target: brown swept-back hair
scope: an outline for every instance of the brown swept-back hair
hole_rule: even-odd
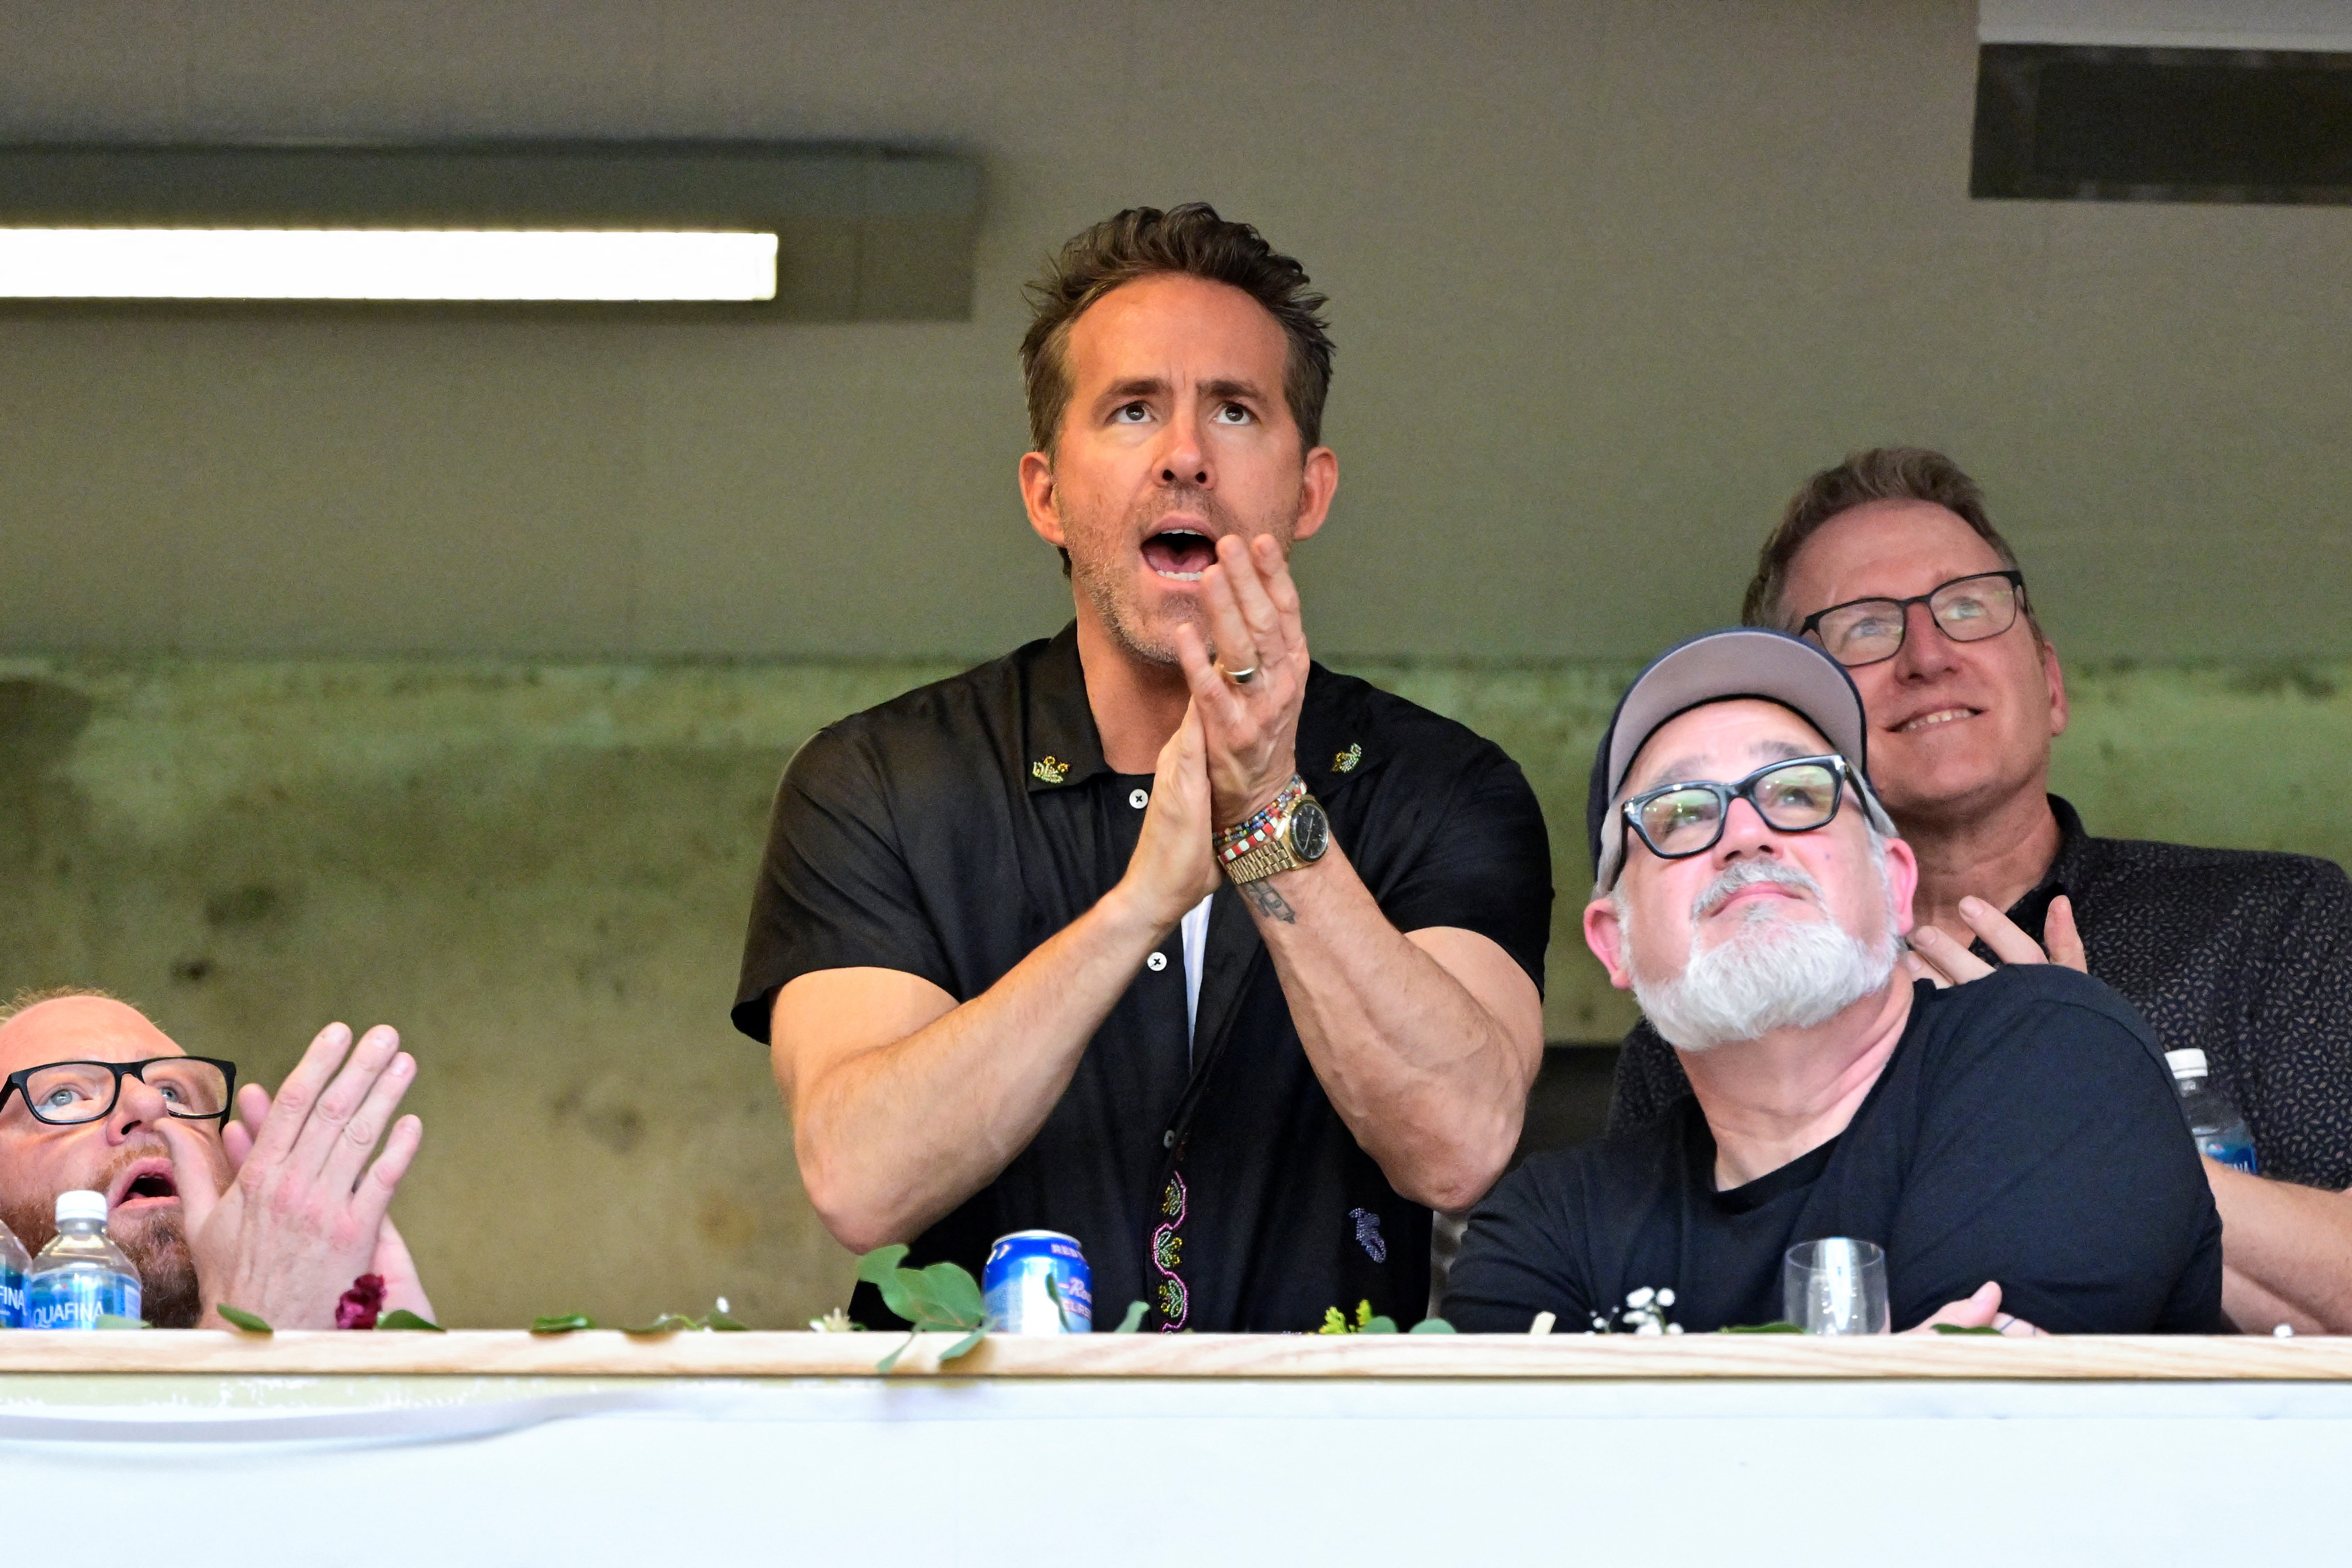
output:
[[[1879,500],[1911,500],[1939,506],[1958,517],[1992,549],[2007,569],[2022,570],[2014,551],[1989,519],[1981,488],[1948,456],[1929,448],[1875,447],[1852,453],[1841,463],[1813,474],[1790,500],[1780,521],[1760,549],[1757,568],[1742,601],[1742,624],[1794,632],[1796,618],[1783,602],[1790,565],[1805,542],[1827,522],[1847,511]],[[2027,595],[2022,604],[2036,640],[2047,643]]]
[[[1122,284],[1161,274],[1180,274],[1229,285],[1245,292],[1273,315],[1289,341],[1283,392],[1305,451],[1318,446],[1335,351],[1321,312],[1328,300],[1309,289],[1310,279],[1298,260],[1275,251],[1253,226],[1223,219],[1210,205],[1195,202],[1171,208],[1130,207],[1072,237],[1025,290],[1034,314],[1020,347],[1033,448],[1051,457],[1073,388],[1067,360],[1067,341],[1073,323],[1088,307]]]

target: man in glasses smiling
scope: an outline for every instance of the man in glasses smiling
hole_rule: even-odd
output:
[[[2311,858],[2092,837],[2070,804],[2046,792],[2053,740],[2067,725],[2066,692],[2057,654],[2037,621],[2016,555],[1990,521],[1981,491],[1948,457],[1916,448],[1862,451],[1808,480],[1763,548],[1743,619],[1801,636],[1847,668],[1868,709],[1874,780],[1920,865],[1911,944],[1922,973],[1940,981],[1972,981],[2000,963],[2058,962],[2105,980],[2142,1013],[2163,1047],[2205,1052],[2215,1086],[2246,1114],[2263,1175],[2207,1164],[2228,1231],[2225,1310],[2241,1328],[2352,1333],[2352,884],[2336,866]],[[1675,1054],[1646,1026],[1627,1038],[1610,1123],[1628,1128],[1662,1114],[1686,1088]]]
[[[1627,691],[1597,754],[1587,825],[1598,875],[1583,923],[1589,945],[1675,1052],[1694,1092],[1651,1123],[1580,1149],[1530,1157],[1474,1214],[1446,1289],[1445,1316],[1465,1331],[1520,1331],[1543,1311],[1574,1332],[1642,1301],[1670,1301],[1672,1321],[1694,1332],[1780,1319],[1782,1257],[1795,1243],[1840,1236],[1884,1247],[1893,1321],[2089,1332],[2210,1331],[2220,1325],[2221,1227],[2159,1057],[2140,1019],[2104,984],[2057,966],[2019,967],[1974,985],[1938,989],[1901,966],[1917,864],[1870,789],[1864,707],[1851,679],[1818,648],[1777,632],[1747,628],[1701,637],[1664,655]]]
[[[99,993],[68,991],[23,995],[0,1011],[0,1217],[34,1250],[51,1237],[58,1194],[88,1189],[107,1196],[109,1232],[142,1274],[143,1311],[156,1327],[226,1327],[217,1310],[223,1303],[255,1314],[277,1328],[335,1328],[341,1299],[366,1273],[383,1281],[383,1307],[432,1313],[387,1205],[422,1137],[416,1117],[393,1118],[415,1068],[391,1028],[377,1027],[358,1040],[341,1024],[323,1029],[274,1098],[253,1083],[237,1094],[234,1063],[187,1055],[138,1010]]]

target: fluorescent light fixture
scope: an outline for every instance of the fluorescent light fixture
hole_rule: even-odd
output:
[[[0,227],[0,298],[51,300],[510,301],[768,301],[777,297],[779,237],[772,232],[544,229],[202,228],[196,227]]]

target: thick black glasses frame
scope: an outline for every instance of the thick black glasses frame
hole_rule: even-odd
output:
[[[2015,613],[2009,626],[1979,638],[1956,637],[1930,613],[1938,631],[1949,640],[1961,643],[1990,639],[2013,627],[2017,617],[2030,614],[2027,592],[2021,570],[2005,569],[1997,571],[1969,574],[1941,584],[1926,595],[1899,599],[1878,595],[1831,605],[1806,617],[1798,629],[1799,637],[1810,635],[1828,652],[1819,631],[1820,623],[1829,615],[1864,604],[1891,604],[1897,606],[1898,635],[1894,648],[1885,655],[1854,665],[1837,660],[1845,668],[1865,668],[1894,658],[1904,647],[1908,637],[1908,609],[1914,605],[1929,604],[1936,595],[1958,584],[1991,577],[2004,578],[2011,584],[2016,599]]]
[[[53,1126],[85,1125],[106,1119],[119,1103],[122,1078],[127,1075],[136,1077],[144,1084],[146,1068],[163,1063],[201,1062],[220,1068],[225,1078],[224,1106],[220,1111],[205,1113],[167,1111],[173,1117],[184,1120],[215,1120],[224,1121],[234,1108],[236,1076],[236,1065],[225,1059],[176,1055],[127,1063],[79,1060],[68,1060],[42,1064],[8,1074],[0,1090],[0,1110],[4,1110],[10,1094],[20,1096],[27,1110],[36,1120]],[[82,1066],[104,1068],[112,1072],[112,1093],[104,1108],[93,1115],[60,1121],[42,1114],[30,1096],[27,1081],[31,1076],[58,1068]]]
[[[1850,770],[1843,755],[1829,754],[1789,759],[1767,764],[1731,784],[1707,781],[1686,781],[1666,784],[1629,798],[1622,806],[1626,824],[1653,854],[1663,859],[1685,858],[1708,852],[1721,840],[1734,800],[1746,799],[1773,831],[1791,834],[1816,831],[1834,821],[1841,809]],[[1832,807],[1821,822],[1801,828],[1784,828],[1775,823],[1754,796],[1759,782],[1781,770],[1801,765],[1825,765],[1833,776],[1833,791]],[[1640,809],[1650,801],[1686,790],[1703,790],[1716,796],[1719,808],[1716,828],[1706,843],[1694,848],[1671,852],[1661,849],[1651,838],[1640,822]]]

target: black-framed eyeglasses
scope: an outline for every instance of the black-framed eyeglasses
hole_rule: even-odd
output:
[[[173,1056],[132,1062],[67,1061],[20,1069],[8,1075],[0,1089],[0,1110],[12,1093],[21,1095],[27,1110],[38,1121],[52,1125],[76,1125],[102,1120],[115,1109],[124,1076],[136,1077],[163,1096],[168,1114],[184,1120],[221,1120],[229,1112],[236,1078],[235,1063],[215,1058]]]
[[[1799,628],[1800,636],[1810,635],[1840,664],[1851,669],[1892,658],[1902,647],[1907,632],[1909,606],[1926,604],[1937,628],[1952,641],[1964,643],[1988,639],[2010,629],[2027,603],[2021,572],[2004,570],[1951,579],[1926,595],[1906,598],[1867,598],[1839,604],[1807,616]]]
[[[1844,757],[1833,754],[1792,759],[1766,765],[1731,784],[1700,780],[1671,784],[1631,797],[1622,805],[1625,820],[1653,853],[1666,860],[1704,854],[1720,841],[1733,801],[1747,798],[1769,826],[1784,833],[1808,832],[1824,826],[1837,816],[1849,773]]]

